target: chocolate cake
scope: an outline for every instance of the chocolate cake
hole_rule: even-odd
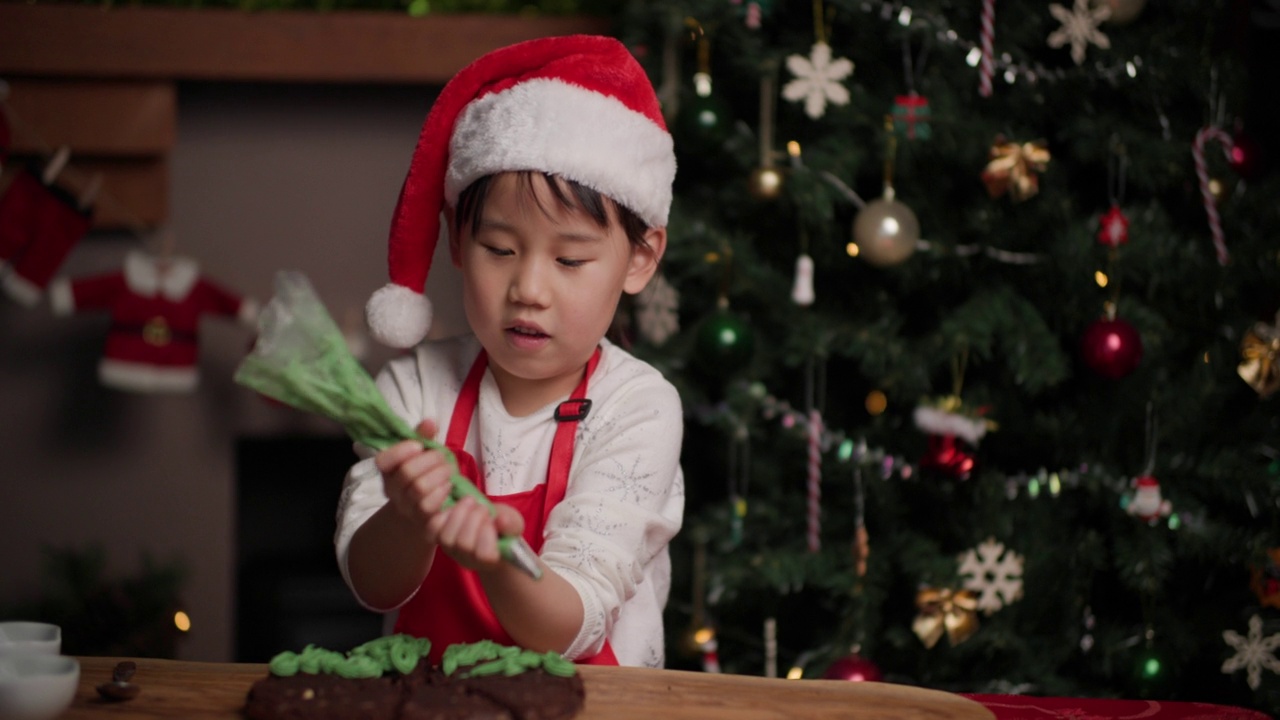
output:
[[[537,653],[490,642],[449,646],[439,667],[429,666],[424,659],[430,643],[406,636],[390,636],[359,646],[345,655],[309,646],[300,653],[284,652],[272,659],[270,674],[250,687],[244,713],[249,720],[353,720],[568,720],[579,713],[586,699],[583,684],[573,665],[555,653]]]

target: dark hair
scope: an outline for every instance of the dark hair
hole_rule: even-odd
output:
[[[632,246],[647,247],[645,235],[649,228],[634,212],[595,190],[572,180],[541,171],[516,171],[521,188],[537,199],[533,191],[532,178],[535,174],[542,175],[556,200],[565,209],[585,211],[602,229],[609,226],[609,207],[613,208],[628,240]],[[489,174],[478,179],[461,192],[457,204],[455,218],[455,229],[466,227],[473,233],[481,221],[489,189],[495,176]]]

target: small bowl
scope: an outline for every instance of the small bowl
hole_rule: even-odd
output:
[[[80,675],[80,664],[72,657],[56,655],[16,655],[8,657],[0,657],[0,717],[10,720],[48,720],[59,715],[70,705],[76,693]]]
[[[0,622],[0,657],[30,654],[59,655],[61,651],[61,630],[59,626],[47,623],[23,621]]]

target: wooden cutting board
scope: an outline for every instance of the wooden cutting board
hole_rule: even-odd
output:
[[[982,706],[958,695],[900,685],[823,680],[789,680],[668,670],[585,666],[580,669],[586,689],[586,705],[578,720],[750,720],[802,718],[806,720],[903,720],[941,718],[960,720],[991,720],[994,716]],[[138,665],[134,680],[143,690],[134,700],[115,703],[103,701],[94,688],[110,679],[112,669],[122,658],[80,657],[81,677],[77,695],[64,720],[90,720],[101,718],[211,720],[241,720],[245,698],[251,685],[268,673],[264,664],[204,663],[138,658],[130,658]]]

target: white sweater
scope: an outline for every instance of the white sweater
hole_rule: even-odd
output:
[[[654,368],[605,340],[600,361],[589,382],[587,396],[594,402],[588,416],[579,423],[566,495],[548,516],[541,555],[545,563],[569,582],[581,596],[585,622],[565,655],[571,659],[599,653],[607,637],[621,665],[663,667],[664,659],[663,610],[670,590],[671,571],[668,543],[681,526],[684,501],[684,479],[679,463],[684,420],[678,392]],[[556,425],[552,412],[563,398],[525,417],[512,417],[505,409],[492,373],[487,370],[481,383],[479,401],[465,449],[475,457],[491,497],[524,492],[544,482]],[[439,423],[438,439],[446,437],[454,403],[480,347],[473,335],[421,344],[413,353],[390,361],[376,381],[392,409],[413,426],[427,417]],[[387,499],[369,449],[356,445],[362,459],[348,471],[339,505],[335,546],[341,572],[350,586],[347,562],[351,536]]]

